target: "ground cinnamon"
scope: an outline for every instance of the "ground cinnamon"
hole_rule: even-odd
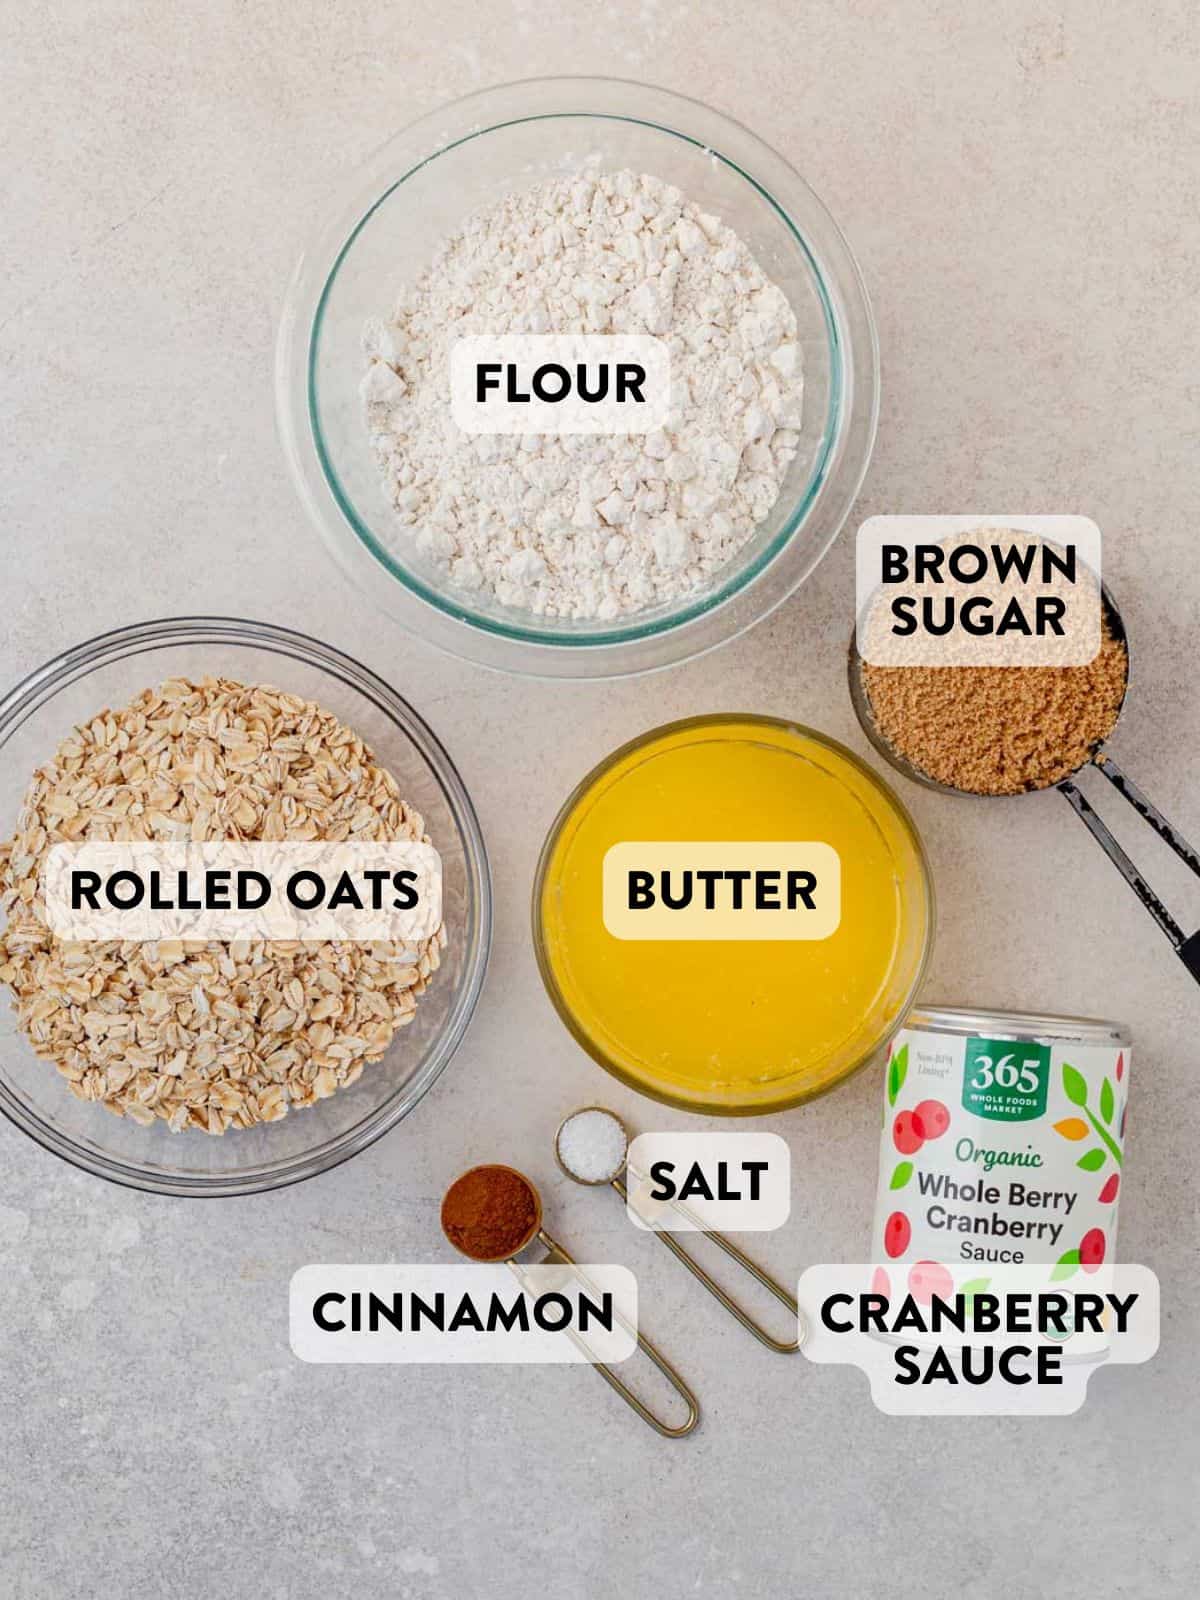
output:
[[[516,1170],[500,1165],[485,1165],[473,1168],[462,1174],[447,1191],[442,1203],[441,1220],[443,1230],[452,1245],[463,1254],[478,1261],[503,1261],[519,1251],[529,1240],[540,1223],[540,1205],[533,1186]]]

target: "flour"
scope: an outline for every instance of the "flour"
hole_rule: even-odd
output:
[[[370,364],[361,386],[371,441],[391,501],[416,550],[443,571],[454,586],[546,618],[610,620],[708,588],[771,510],[798,442],[803,392],[796,319],[788,301],[733,232],[660,179],[624,172],[547,181],[478,213],[442,245],[428,269],[404,291],[390,320],[370,322],[363,337]],[[650,333],[670,342],[671,404],[665,427],[650,434],[594,435],[468,434],[451,421],[448,377],[450,350],[462,335],[510,333]]]

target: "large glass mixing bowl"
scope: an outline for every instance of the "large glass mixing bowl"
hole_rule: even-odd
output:
[[[346,185],[294,273],[286,298],[277,347],[277,410],[287,460],[303,501],[327,546],[356,581],[411,631],[456,654],[496,668],[548,677],[610,677],[667,666],[732,639],[773,610],[810,574],[836,536],[861,485],[873,444],[878,406],[878,352],[869,301],[853,254],[826,208],[785,160],[742,126],[694,100],[636,83],[584,77],[525,81],[471,94],[396,134]],[[788,298],[796,314],[806,381],[800,447],[773,508],[745,546],[702,592],[612,621],[568,621],[543,617],[458,588],[418,551],[387,497],[361,410],[362,332],[368,319],[389,314],[403,285],[424,271],[440,242],[471,213],[539,180],[577,172],[583,164],[598,172],[627,168],[669,181],[736,231]]]
[[[935,919],[933,887],[924,848],[911,818],[889,786],[853,752],[812,728],[751,713],[717,713],[656,727],[618,749],[585,777],[564,803],[543,845],[533,890],[532,930],[539,971],[551,1002],[576,1042],[622,1084],[666,1104],[709,1115],[748,1116],[780,1111],[829,1091],[867,1063],[903,1018],[919,989],[930,953]],[[824,937],[795,940],[720,934],[704,938],[612,930],[609,897],[625,868],[610,878],[609,859],[616,846],[639,846],[645,861],[663,860],[676,896],[689,876],[673,850],[693,844],[808,850],[790,841],[821,841],[838,856],[836,926]]]
[[[221,618],[186,618],[151,622],[104,634],[49,661],[0,700],[0,838],[9,836],[30,777],[75,726],[104,708],[125,705],[142,689],[174,676],[220,675],[249,683],[267,683],[320,703],[361,735],[425,819],[427,830],[442,858],[446,945],[441,966],[419,1003],[413,1023],[398,1032],[384,1058],[366,1068],[355,1085],[277,1122],[212,1137],[195,1129],[173,1135],[160,1120],[148,1128],[73,1097],[53,1064],[37,1058],[10,1011],[8,991],[0,984],[0,1111],[39,1143],[86,1171],[135,1188],[185,1196],[228,1196],[275,1188],[321,1173],[364,1149],[411,1111],[444,1069],[461,1041],[483,985],[491,934],[491,890],[485,847],[472,803],[447,753],[417,714],[380,678],[336,649],[296,632],[261,623]]]

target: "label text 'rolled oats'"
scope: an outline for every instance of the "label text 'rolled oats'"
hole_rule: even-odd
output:
[[[79,941],[226,940],[396,942],[406,944],[429,939],[442,921],[442,872],[439,854],[429,843],[405,840],[356,842],[236,841],[185,842],[107,841],[55,845],[47,857],[42,884],[49,927],[60,938]]]

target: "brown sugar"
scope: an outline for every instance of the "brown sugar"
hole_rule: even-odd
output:
[[[884,667],[862,663],[863,682],[877,729],[885,741],[918,770],[939,783],[969,792],[1000,796],[1049,787],[1075,771],[1113,730],[1125,692],[1128,669],[1126,648],[1105,629],[1100,653],[1084,666],[994,667]]]

